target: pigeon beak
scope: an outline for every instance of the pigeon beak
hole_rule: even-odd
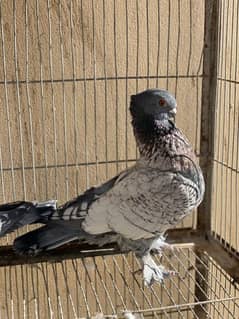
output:
[[[169,112],[172,119],[175,124],[175,116],[177,112],[176,108],[173,109],[169,111],[171,112]]]
[[[176,107],[174,108],[171,110],[170,109],[170,113],[174,115],[175,116],[177,112]]]

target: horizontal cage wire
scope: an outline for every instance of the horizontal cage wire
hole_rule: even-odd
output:
[[[155,254],[155,259],[176,272],[175,276],[166,279],[164,285],[156,284],[149,288],[143,285],[139,262],[132,253],[124,254],[111,245],[100,250],[95,247],[73,245],[35,259],[19,257],[12,252],[11,244],[16,236],[36,226],[27,226],[1,239],[0,256],[0,318],[14,319],[29,318],[117,318],[138,319],[145,318],[212,318],[239,318],[238,218],[239,126],[238,72],[239,0],[50,0],[1,0],[0,5],[0,116],[0,203],[18,200],[36,200],[57,199],[60,204],[80,194],[88,187],[101,183],[134,164],[138,157],[128,109],[131,95],[150,87],[167,89],[175,95],[178,103],[177,124],[189,138],[204,172],[207,189],[204,203],[198,210],[181,222],[176,230],[169,233],[168,240],[173,243],[174,250],[160,257]]]
[[[215,126],[217,134],[214,135],[214,153],[212,157],[213,169],[213,182],[216,186],[212,194],[212,231],[214,236],[225,248],[234,253],[239,252],[238,223],[238,214],[239,202],[238,196],[239,152],[239,142],[238,138],[239,116],[238,89],[239,80],[238,73],[238,45],[239,41],[238,32],[239,25],[238,21],[239,11],[239,5],[238,1],[221,1],[219,6],[220,14],[220,23],[221,27],[218,31],[218,50],[217,73],[216,110]]]
[[[177,276],[172,277],[162,286],[158,285],[147,288],[142,285],[142,280],[137,271],[140,266],[138,261],[132,254],[96,257],[63,261],[57,264],[53,263],[40,263],[30,267],[25,265],[0,268],[0,275],[3,283],[1,288],[2,304],[1,314],[2,318],[12,317],[17,318],[81,318],[85,317],[104,318],[127,318],[131,315],[136,317],[169,318],[198,318],[196,307],[200,307],[207,314],[207,318],[237,318],[239,313],[239,301],[238,286],[231,283],[231,279],[210,256],[205,254],[200,262],[208,270],[209,288],[205,291],[201,288],[203,293],[207,297],[207,301],[200,301],[195,298],[195,287],[200,284],[194,280],[197,273],[203,281],[207,280],[195,265],[198,256],[190,245],[188,248],[175,248],[173,254],[163,256],[165,264],[172,269],[178,272]]]

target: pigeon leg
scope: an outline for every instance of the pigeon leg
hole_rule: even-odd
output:
[[[165,242],[165,237],[163,236],[161,236],[152,241],[150,248],[150,251],[154,252],[155,251],[161,256],[162,256],[162,252],[166,250],[167,251],[172,252],[174,251],[174,247],[171,245]]]
[[[171,250],[173,249],[171,245],[167,244],[164,237],[160,236],[152,241],[151,242],[148,247],[150,248],[143,250],[137,252],[136,254],[137,256],[140,260],[142,267],[143,276],[145,285],[150,286],[155,282],[163,283],[164,279],[170,276],[170,275],[174,275],[177,273],[174,271],[168,270],[163,267],[163,266],[156,263],[151,255],[151,252],[155,252],[156,251],[159,255],[161,258],[163,250]]]
[[[161,265],[157,265],[150,254],[150,252],[148,252],[140,258],[141,264],[142,264],[143,276],[145,285],[150,286],[155,282],[163,283],[164,279],[170,276],[170,275],[174,275],[177,274],[173,271],[167,270]]]
[[[156,251],[161,257],[163,250],[167,249],[171,249],[171,246],[165,242],[165,238],[162,236],[157,237],[159,238],[141,240],[135,241],[129,240],[119,236],[118,243],[123,251],[129,250],[134,251],[141,264],[141,269],[136,271],[138,273],[139,271],[143,273],[143,276],[145,285],[149,286],[156,282],[162,283],[165,278],[176,274],[176,272],[169,270],[165,269],[163,266],[156,263],[151,255],[151,251]]]

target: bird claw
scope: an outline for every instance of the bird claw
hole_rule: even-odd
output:
[[[146,286],[150,286],[155,282],[163,283],[165,278],[167,278],[172,275],[176,275],[178,273],[177,272],[165,269],[163,266],[159,265],[156,264],[150,255],[145,255],[147,256],[142,257],[143,269],[143,273],[144,283]]]
[[[166,269],[162,266],[152,267],[148,265],[145,265],[143,270],[144,284],[147,286],[151,286],[154,282],[158,282],[161,284],[163,284],[165,278],[167,278],[172,275],[176,275],[177,273],[174,271],[168,270]]]

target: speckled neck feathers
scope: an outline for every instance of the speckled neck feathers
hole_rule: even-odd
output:
[[[146,159],[151,160],[155,153],[159,154],[160,153],[164,154],[166,150],[170,151],[170,146],[165,143],[170,136],[173,136],[174,132],[177,130],[173,122],[166,118],[161,120],[156,120],[152,118],[148,117],[143,119],[137,119],[133,118],[132,123],[136,140],[137,145],[141,156]]]
[[[151,167],[158,168],[163,171],[171,170],[169,171],[179,172],[183,175],[192,177],[197,185],[198,183],[199,185],[201,177],[199,176],[200,172],[196,160],[194,153],[188,141],[181,131],[177,128],[173,122],[168,119],[158,120],[147,118],[142,122],[133,118],[132,123],[137,144],[140,154],[139,164]]]
[[[134,131],[135,136],[137,145],[138,145],[140,153],[145,154],[146,148],[149,149],[153,148],[155,144],[161,137],[172,134],[172,133],[175,129],[175,126],[173,122],[166,118],[161,120],[156,120],[152,118],[148,117],[147,118],[141,119],[137,119],[133,118],[132,120],[132,124]]]

